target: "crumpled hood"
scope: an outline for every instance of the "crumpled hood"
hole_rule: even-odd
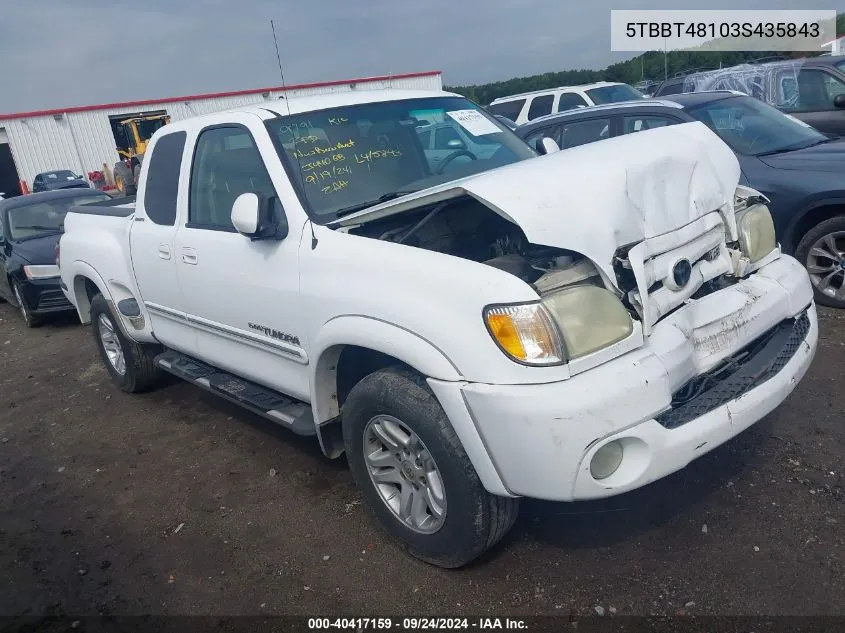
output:
[[[692,122],[627,135],[565,150],[434,187],[365,210],[337,221],[336,225],[352,225],[466,194],[473,196],[519,226],[531,243],[574,250],[588,257],[612,276],[612,258],[618,248],[675,230],[715,210],[731,205],[740,174],[738,161],[729,147],[702,123]]]

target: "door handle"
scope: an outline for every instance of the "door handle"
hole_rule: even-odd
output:
[[[158,254],[159,258],[167,260],[171,259],[171,252],[169,244],[160,244],[158,247]]]
[[[197,253],[195,249],[187,247],[182,249],[182,261],[187,264],[196,265],[198,261]]]

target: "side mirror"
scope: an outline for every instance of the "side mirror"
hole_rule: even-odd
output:
[[[537,140],[535,148],[537,152],[541,155],[551,154],[555,152],[560,151],[560,149],[556,142],[552,139],[548,137],[542,137]]]
[[[447,147],[451,149],[462,150],[467,148],[464,142],[458,139],[452,139],[447,142]]]
[[[845,94],[839,94],[834,98],[833,103],[834,107],[839,108],[845,108]]]
[[[231,211],[231,221],[236,230],[241,234],[253,240],[268,239],[280,240],[286,238],[288,231],[288,224],[280,202],[277,197],[267,198],[254,193],[243,193],[236,198]]]

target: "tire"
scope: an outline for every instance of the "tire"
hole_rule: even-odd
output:
[[[342,411],[342,427],[347,458],[355,481],[380,523],[413,556],[439,567],[456,568],[468,564],[497,543],[513,525],[518,513],[519,500],[495,496],[485,490],[446,415],[421,375],[404,368],[394,367],[374,372],[357,383],[350,392]],[[364,447],[366,439],[369,453],[372,448],[370,431],[387,423],[396,428],[394,419],[421,439],[424,460],[433,459],[435,471],[427,469],[427,487],[434,489],[435,480],[442,483],[442,519],[437,519],[429,504],[425,510],[426,521],[418,523],[416,529],[400,519],[396,511],[390,507],[373,480]],[[379,474],[386,473],[396,480],[382,486],[386,488],[411,482],[403,472],[413,470],[411,459],[406,459],[401,467],[393,466],[378,469]],[[392,461],[396,453],[383,450],[377,454]]]
[[[814,296],[816,303],[834,308],[845,309],[845,214],[825,220],[808,231],[801,239],[795,251],[795,256],[808,270],[814,290]],[[825,251],[830,257],[820,256]]]
[[[161,351],[158,346],[144,345],[128,340],[121,330],[103,295],[99,294],[91,300],[91,320],[94,339],[104,364],[114,383],[124,392],[135,393],[146,391],[160,383],[163,373],[153,362],[155,355]],[[123,362],[110,358],[110,353],[114,355],[119,349]],[[111,331],[106,340],[104,332],[110,328]]]
[[[118,178],[123,187],[118,186],[118,188],[124,196],[129,196],[134,195],[133,175],[131,171],[124,163],[120,162],[115,164],[114,170],[115,184],[118,185]]]
[[[33,314],[31,308],[26,300],[18,282],[13,280],[12,285],[13,291],[17,305],[27,328],[34,328],[40,326],[42,322],[41,318]]]

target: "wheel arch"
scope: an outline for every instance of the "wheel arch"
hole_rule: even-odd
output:
[[[325,324],[318,335],[315,346],[316,352],[310,382],[315,420],[319,425],[338,416],[344,398],[357,381],[355,377],[360,374],[357,380],[388,363],[400,363],[406,365],[426,377],[450,381],[462,380],[462,374],[445,353],[428,340],[400,326],[376,318],[359,315],[336,317]]]
[[[794,214],[787,227],[782,246],[788,254],[794,254],[800,241],[807,232],[820,223],[838,215],[845,215],[845,195],[840,196],[831,196],[816,200],[805,206]]]

